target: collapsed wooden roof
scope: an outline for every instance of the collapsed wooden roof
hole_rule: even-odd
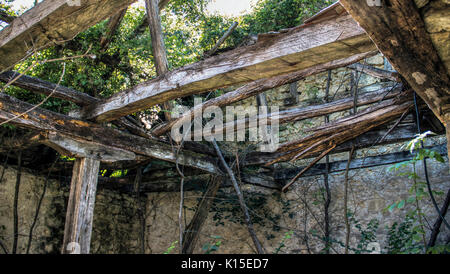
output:
[[[353,63],[374,53],[377,45],[399,72],[425,101],[439,119],[445,124],[448,105],[448,75],[425,30],[419,14],[412,8],[405,9],[416,22],[414,30],[399,21],[397,25],[391,23],[392,33],[378,30],[379,20],[390,20],[402,6],[403,0],[390,7],[378,7],[370,11],[378,16],[377,23],[374,16],[359,16],[370,10],[362,4],[349,4],[344,0],[325,9],[301,26],[275,33],[259,35],[257,44],[236,49],[172,71],[127,90],[120,92],[105,100],[100,100],[70,89],[25,76],[18,77],[12,72],[5,72],[0,77],[5,82],[15,78],[13,84],[34,92],[48,94],[55,89],[53,96],[72,101],[82,106],[81,111],[67,116],[37,108],[11,121],[17,125],[45,132],[46,136],[65,136],[92,146],[125,149],[128,153],[126,159],[131,155],[146,156],[169,161],[175,161],[175,156],[168,145],[144,133],[124,116],[172,99],[215,89],[226,86],[249,83],[232,95],[225,95],[222,101],[224,105],[253,96],[267,89],[298,80],[312,74]],[[0,69],[5,70],[35,51],[72,38],[78,33],[125,8],[134,1],[111,1],[87,0],[81,2],[81,6],[70,6],[64,1],[44,1],[14,20],[0,34]],[[2,93],[2,120],[10,119],[32,107]],[[399,36],[397,42],[406,40],[409,36],[416,37],[417,46],[405,41],[397,51],[393,52],[383,44],[386,33]],[[125,133],[88,122],[114,121],[133,134]],[[216,172],[213,165],[192,161],[191,166]],[[130,139],[136,140],[135,144],[143,143],[141,148],[129,148]],[[160,152],[154,152],[149,142],[158,147]],[[348,9],[358,23],[346,12],[342,5]],[[103,140],[99,134],[111,131]],[[85,155],[77,150],[71,155]],[[107,136],[120,136],[115,141]],[[369,36],[359,25],[370,31]],[[94,9],[98,11],[95,16],[91,16]],[[421,58],[409,58],[415,54]],[[411,73],[411,67],[419,70]],[[210,103],[222,100],[217,98]],[[438,69],[431,72],[430,67]],[[166,124],[165,131],[169,128]]]
[[[69,40],[85,29],[109,17],[109,28],[115,28],[132,0],[81,0],[79,5],[70,5],[64,0],[45,0],[11,22],[0,34],[0,80],[36,93],[46,94],[77,103],[82,109],[67,116],[31,105],[4,93],[0,93],[0,120],[37,131],[37,135],[27,136],[26,142],[44,144],[78,159],[73,166],[72,187],[69,201],[65,243],[75,240],[69,237],[79,236],[87,242],[82,244],[82,253],[88,253],[90,234],[84,237],[75,220],[85,216],[77,210],[79,205],[90,207],[90,195],[95,195],[99,162],[133,161],[142,163],[149,159],[156,159],[188,166],[206,173],[224,175],[211,147],[191,143],[183,150],[175,151],[170,144],[157,137],[168,131],[175,120],[159,126],[149,134],[137,126],[128,115],[177,98],[230,86],[243,85],[234,91],[208,101],[195,108],[204,108],[211,105],[224,106],[259,94],[272,88],[299,80],[317,73],[353,64],[380,51],[392,64],[399,74],[353,65],[353,69],[366,71],[393,81],[402,81],[401,85],[394,83],[387,92],[381,88],[375,93],[365,94],[355,101],[348,98],[304,109],[291,109],[281,113],[283,123],[327,114],[347,109],[357,105],[371,104],[379,99],[383,102],[353,115],[315,129],[311,135],[296,141],[284,144],[274,153],[252,153],[243,162],[247,164],[265,164],[319,155],[312,165],[332,150],[341,151],[349,148],[348,141],[358,137],[370,145],[380,138],[391,142],[412,138],[416,129],[409,127],[390,129],[379,127],[400,118],[413,107],[409,85],[424,101],[434,114],[447,128],[447,134],[450,138],[450,120],[449,67],[441,60],[448,60],[436,51],[439,41],[433,44],[417,7],[405,0],[390,1],[392,5],[369,6],[366,1],[342,0],[325,9],[300,26],[275,33],[260,34],[255,44],[235,49],[171,71],[159,70],[160,76],[101,100],[71,89],[9,71],[14,65],[40,50]],[[155,1],[146,1],[152,36],[152,44],[162,40],[158,11],[169,1],[161,0],[158,8]],[[242,174],[243,181],[271,188],[281,188],[275,182],[256,174]],[[163,44],[153,44],[154,55],[159,65],[164,69],[165,55]],[[100,122],[113,122],[118,128],[107,127]],[[192,114],[191,110],[178,119],[188,119]],[[310,169],[311,165],[296,175],[293,180]],[[92,226],[92,215],[86,226]],[[108,43],[107,37],[102,42],[102,47]],[[25,143],[11,141],[21,146]]]

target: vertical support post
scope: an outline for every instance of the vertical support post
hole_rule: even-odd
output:
[[[151,37],[152,49],[156,70],[158,76],[162,75],[168,72],[169,68],[165,46],[162,32],[161,21],[158,4],[159,4],[159,0],[145,0],[146,8],[149,24],[150,33]],[[163,103],[164,114],[167,121],[171,121],[171,116],[169,112],[172,108],[171,101]]]
[[[77,158],[74,164],[67,210],[62,251],[63,254],[72,254],[76,253],[87,254],[89,253],[92,228],[95,199],[100,162],[101,161],[89,158]]]

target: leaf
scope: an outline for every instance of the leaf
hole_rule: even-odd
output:
[[[405,200],[403,200],[399,202],[397,208],[400,209],[404,207],[405,205]]]

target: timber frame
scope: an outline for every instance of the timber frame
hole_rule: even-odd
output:
[[[127,192],[178,191],[180,183],[178,178],[143,177],[144,183],[134,190],[131,178],[114,179],[98,176],[101,165],[135,165],[156,160],[193,168],[194,173],[182,175],[188,190],[196,184],[208,185],[207,194],[213,196],[220,187],[235,187],[240,194],[235,177],[225,161],[234,157],[221,150],[214,141],[214,147],[187,142],[183,149],[177,152],[171,143],[161,137],[176,124],[192,118],[195,111],[212,106],[223,107],[257,95],[259,105],[267,105],[263,91],[291,83],[291,94],[296,98],[296,82],[309,76],[341,67],[345,67],[388,81],[386,86],[359,95],[304,108],[293,107],[277,114],[281,124],[326,115],[377,102],[381,103],[313,130],[310,136],[282,145],[277,151],[270,153],[251,152],[242,162],[242,166],[265,165],[274,170],[273,163],[316,157],[310,166],[282,171],[275,169],[272,176],[242,172],[239,177],[247,184],[278,190],[288,188],[282,182],[300,177],[322,174],[323,164],[312,165],[329,153],[349,151],[351,147],[364,148],[376,142],[380,144],[396,142],[412,138],[416,133],[413,123],[399,123],[413,108],[411,89],[415,91],[444,126],[450,140],[450,83],[449,72],[434,47],[416,6],[405,0],[394,0],[379,7],[369,7],[365,1],[341,0],[306,21],[303,25],[275,33],[260,34],[256,43],[216,55],[208,53],[202,61],[169,71],[159,12],[170,0],[146,0],[147,20],[151,33],[153,54],[158,76],[103,100],[69,88],[21,74],[12,70],[15,65],[41,49],[63,43],[74,38],[80,32],[109,17],[108,31],[101,39],[101,49],[106,49],[128,7],[135,0],[81,0],[81,6],[69,6],[65,0],[45,0],[16,19],[2,15],[0,19],[10,24],[0,32],[0,81],[37,93],[55,97],[75,103],[81,108],[66,115],[39,108],[4,93],[0,93],[0,120],[37,133],[21,140],[12,140],[10,146],[48,146],[66,156],[75,157],[71,179],[62,253],[89,253],[96,190],[98,186]],[[166,114],[166,121],[147,132],[129,115],[162,103],[167,111],[171,100],[238,84],[237,89],[195,107],[176,120]],[[369,158],[365,163],[352,162],[351,169],[397,162],[408,158],[405,152]],[[379,50],[395,68],[396,72],[379,69],[358,63],[365,58],[375,55]],[[200,208],[189,227],[199,231],[211,204],[203,198]],[[186,241],[182,247],[184,252],[192,253],[198,234],[185,231]],[[240,125],[248,128],[248,120],[242,120],[215,130],[222,131],[232,130]],[[345,162],[330,163],[329,172],[344,171]],[[440,134],[445,130],[435,122],[424,125]],[[238,24],[233,24],[221,40],[225,40]],[[262,113],[257,118],[272,118],[273,114]],[[258,241],[249,226],[249,231],[257,247]],[[151,180],[161,180],[162,184],[154,184]],[[445,153],[445,148],[439,145],[438,150]],[[120,182],[120,186],[112,186],[115,181]],[[96,16],[91,16],[94,9]]]

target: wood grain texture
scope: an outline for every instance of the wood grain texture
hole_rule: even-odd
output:
[[[54,132],[73,139],[86,141],[92,144],[98,144],[104,146],[109,146],[129,151],[133,153],[171,162],[176,162],[177,156],[170,144],[154,139],[150,139],[128,134],[112,128],[104,127],[94,123],[72,118],[68,116],[39,108],[33,110],[12,121],[11,123],[21,127],[34,129],[43,132]],[[179,155],[179,164],[201,169],[213,174],[222,174],[216,164],[216,160],[202,154],[192,152],[187,150],[182,150]],[[0,120],[7,120],[23,113],[34,106],[21,101],[4,93],[0,93]]]
[[[68,254],[72,253],[69,243],[76,243],[80,245],[80,254],[89,254],[95,199],[100,162],[96,160],[88,158],[78,158],[73,168],[73,172],[71,184],[65,224],[62,252],[64,254]]]
[[[233,91],[207,101],[194,107],[189,111],[185,113],[180,117],[172,121],[157,126],[152,132],[152,135],[159,136],[170,130],[175,124],[181,124],[186,121],[192,120],[196,111],[203,111],[208,107],[214,106],[221,107],[235,103],[251,97],[270,89],[303,79],[309,76],[332,69],[342,67],[359,61],[376,54],[376,50],[368,53],[359,54],[346,58],[329,62],[291,73],[266,79],[258,80],[247,84]]]
[[[436,116],[444,124],[450,120],[450,93],[449,89],[450,83],[448,72],[443,63],[440,59],[436,50],[433,46],[431,39],[425,28],[424,22],[421,17],[415,5],[411,4],[411,1],[403,0],[393,0],[388,3],[383,1],[381,6],[377,7],[369,7],[365,1],[340,0],[340,2],[348,12],[360,25],[367,33],[378,48],[400,74],[405,78],[408,83],[426,103]]]
[[[35,49],[39,50],[74,38],[78,33],[118,12],[122,10],[136,0],[81,0],[81,6],[69,6],[66,0],[45,0],[15,19],[5,28],[0,33],[0,71],[7,69],[27,56]]]
[[[376,50],[373,44],[365,33],[350,16],[343,16],[327,21],[297,27],[282,33],[260,36],[258,42],[253,45],[233,50],[178,69],[124,91],[115,94],[104,102],[82,109],[80,117],[102,121],[109,121],[172,99],[199,93],[222,87],[244,83],[306,69],[321,64]]]

